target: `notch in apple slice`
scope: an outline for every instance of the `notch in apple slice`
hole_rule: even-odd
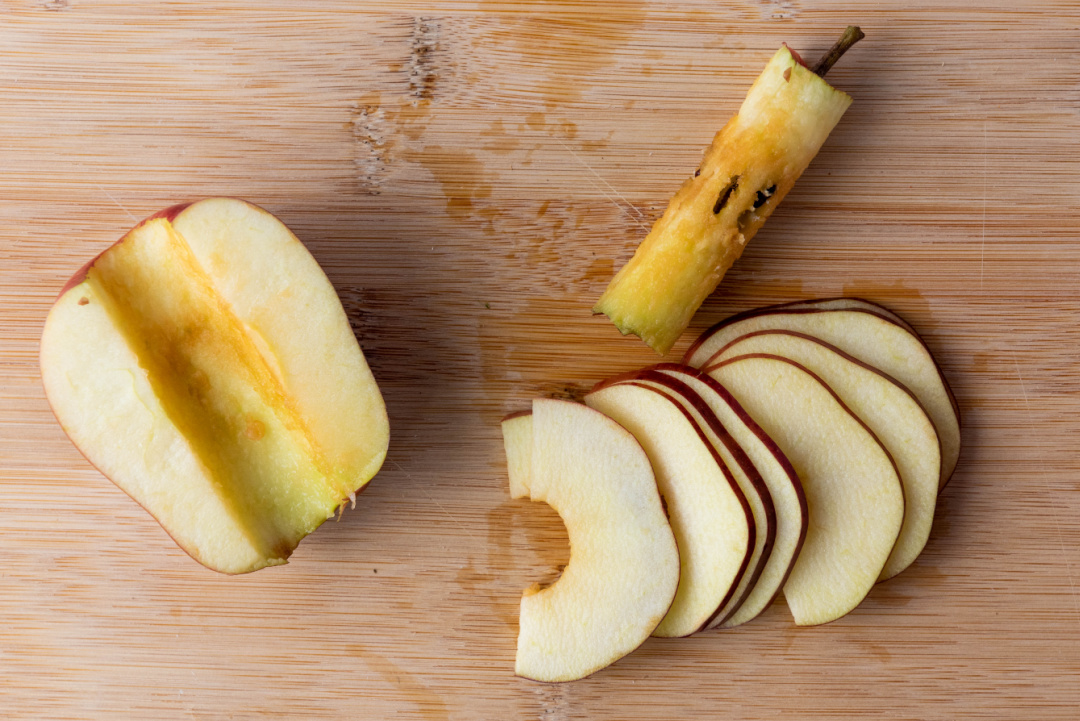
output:
[[[714,366],[727,359],[750,354],[771,354],[790,359],[814,373],[833,390],[850,410],[867,425],[896,462],[905,496],[905,515],[900,535],[878,580],[891,578],[906,569],[920,554],[930,534],[937,497],[941,455],[938,436],[929,418],[913,395],[905,388],[878,370],[817,339],[791,331],[761,331],[745,335],[731,343],[715,356]]]
[[[735,612],[725,619],[717,618],[709,625],[731,628],[752,620],[770,605],[782,588],[799,553],[806,535],[808,524],[807,504],[800,480],[787,458],[772,439],[761,429],[727,390],[714,379],[700,371],[680,364],[664,363],[652,367],[649,373],[659,373],[678,380],[697,393],[729,435],[745,453],[765,484],[774,507],[776,527],[772,551],[766,558],[756,581]]]
[[[646,368],[608,381],[612,383],[644,385],[656,389],[678,402],[707,439],[738,486],[749,506],[755,530],[753,545],[747,568],[727,601],[714,615],[706,627],[711,628],[724,623],[741,607],[758,581],[773,552],[777,525],[777,516],[771,495],[760,474],[747,455],[726,429],[700,395],[677,377],[659,372],[653,368]]]
[[[669,394],[655,388],[633,383],[621,383],[614,379],[600,384],[584,397],[586,404],[608,416],[628,430],[640,442],[652,464],[679,548],[682,573],[678,592],[670,610],[653,635],[667,637],[685,636],[702,629],[725,608],[747,570],[756,533],[749,505],[715,449],[687,411]]]
[[[730,343],[748,333],[765,330],[789,330],[812,336],[885,373],[910,390],[920,402],[933,423],[940,440],[942,459],[938,490],[943,487],[954,470],[959,457],[960,439],[959,416],[952,393],[928,349],[918,336],[881,314],[862,307],[856,308],[807,307],[791,309],[780,306],[754,310],[731,317],[708,329],[687,351],[683,362],[698,369],[710,365],[712,359]]]
[[[809,525],[804,545],[784,586],[784,594],[797,625],[818,625],[840,618],[860,604],[879,577],[899,535],[904,516],[904,498],[899,476],[890,456],[867,427],[843,403],[825,383],[798,363],[776,356],[760,354],[735,357],[722,362],[710,374],[727,388],[754,420],[776,442],[798,473],[807,499]]]
[[[550,505],[562,518],[570,540],[570,560],[559,579],[550,587],[526,589],[521,601],[515,673],[520,676],[544,682],[564,682],[583,678],[613,663],[641,645],[666,615],[675,597],[680,578],[679,551],[664,512],[649,459],[633,436],[611,419],[580,404],[557,400],[535,399],[531,413],[508,418],[502,426],[514,491]]]

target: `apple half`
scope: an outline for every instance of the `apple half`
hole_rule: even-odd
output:
[[[745,453],[765,484],[774,507],[776,527],[773,545],[756,580],[738,608],[726,619],[718,617],[709,625],[731,628],[755,619],[779,594],[802,547],[808,527],[808,509],[801,482],[791,464],[775,442],[765,433],[726,389],[714,379],[700,371],[680,364],[665,363],[653,366],[651,370],[679,380],[698,394],[724,428]]]
[[[755,527],[747,501],[718,454],[691,416],[671,395],[653,387],[633,383],[603,382],[585,396],[585,403],[626,428],[641,444],[651,462],[678,546],[681,560],[681,579],[678,591],[670,610],[653,635],[665,637],[685,636],[705,628],[728,604],[747,569],[755,542]]]
[[[818,376],[875,435],[895,461],[903,487],[905,502],[905,515],[900,535],[880,576],[880,580],[891,578],[904,570],[918,557],[929,538],[937,499],[941,457],[938,437],[929,418],[911,392],[879,371],[812,337],[790,331],[762,331],[742,336],[714,357],[714,365],[741,355],[756,354],[778,355],[794,361]]]
[[[910,390],[920,402],[933,423],[941,444],[941,465],[939,489],[944,486],[957,464],[960,448],[959,416],[952,393],[931,354],[919,337],[906,328],[881,314],[864,308],[810,308],[792,309],[780,306],[755,310],[731,317],[706,330],[686,352],[683,363],[698,368],[704,367],[730,343],[749,333],[765,330],[789,330],[812,336],[883,372]]]
[[[570,559],[557,582],[546,588],[533,587],[525,591],[521,601],[515,674],[538,681],[561,682],[583,678],[615,662],[645,641],[667,613],[675,597],[680,577],[679,551],[663,509],[649,459],[633,436],[611,419],[583,405],[567,401],[534,399],[531,413],[505,419],[503,429],[509,467],[516,490],[532,500],[548,503],[562,518],[570,541]]]
[[[285,562],[298,543],[358,492],[380,468],[388,448],[389,426],[384,403],[332,285],[303,244],[275,216],[252,204],[230,198],[214,198],[168,209],[140,223],[68,281],[46,321],[40,346],[40,365],[47,398],[63,429],[87,459],[149,512],[187,553],[209,568],[226,573],[242,573]]]
[[[710,374],[726,387],[764,431],[773,439],[793,465],[803,485],[809,513],[809,525],[803,546],[784,586],[784,595],[797,625],[818,625],[840,618],[858,606],[876,582],[897,540],[904,518],[904,496],[895,464],[873,434],[817,376],[789,359],[764,354],[737,356],[715,366]]]

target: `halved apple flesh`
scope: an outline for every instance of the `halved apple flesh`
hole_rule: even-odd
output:
[[[749,355],[728,359],[710,372],[728,390],[778,445],[797,471],[807,498],[809,525],[804,545],[784,586],[784,595],[797,625],[818,625],[840,618],[858,605],[877,581],[900,532],[904,515],[904,499],[899,477],[891,458],[867,427],[813,374],[792,361],[775,356]]]
[[[754,541],[747,567],[725,604],[716,611],[706,627],[721,625],[740,607],[758,580],[773,550],[777,522],[775,508],[769,491],[759,473],[749,458],[698,393],[677,378],[651,368],[626,375],[619,383],[646,385],[662,392],[678,402],[705,436],[738,486],[750,509],[754,528]]]
[[[531,415],[517,425],[520,432],[505,440],[511,455],[527,454],[531,459],[530,472],[518,478],[529,498],[549,504],[562,518],[570,540],[570,560],[557,582],[542,590],[535,587],[526,591],[521,601],[518,644],[515,668],[517,675],[540,681],[557,682],[580,679],[610,664],[637,648],[666,616],[679,584],[679,553],[661,503],[649,459],[633,436],[611,419],[580,404],[557,400],[535,399]],[[532,445],[526,452],[524,429],[532,424]]]
[[[314,259],[282,223],[258,207],[234,199],[212,199],[170,210],[144,221],[72,279],[49,314],[41,340],[41,369],[47,397],[61,425],[86,458],[151,513],[184,550],[206,566],[227,573],[241,573],[284,562],[300,540],[329,517],[376,473],[385,456],[389,436],[385,407],[334,290]]]
[[[699,368],[710,365],[711,360],[730,343],[749,333],[766,330],[789,330],[812,336],[887,374],[912,392],[921,404],[933,423],[941,444],[941,470],[939,478],[939,490],[954,470],[959,457],[960,441],[959,419],[949,390],[931,354],[918,337],[898,324],[876,313],[859,309],[813,310],[762,309],[728,319],[707,330],[687,352],[683,361],[688,365]]]
[[[757,579],[740,605],[726,620],[718,617],[709,625],[729,628],[743,624],[758,616],[780,592],[802,547],[808,527],[808,510],[801,483],[793,467],[774,441],[761,429],[727,390],[714,379],[696,369],[678,364],[660,364],[653,367],[656,371],[680,380],[698,393],[730,435],[746,454],[766,485],[775,510],[776,529],[773,546]]]
[[[895,461],[904,490],[905,514],[900,534],[880,576],[880,580],[891,578],[907,568],[920,554],[930,534],[936,502],[940,470],[940,450],[938,437],[930,420],[918,402],[909,391],[881,372],[816,339],[789,331],[763,331],[743,336],[715,356],[713,363],[719,364],[730,358],[751,354],[778,355],[796,362],[813,373],[829,386],[852,412],[868,426]]]
[[[693,420],[676,400],[656,389],[632,384],[600,384],[585,397],[586,404],[611,418],[629,431],[641,444],[651,462],[679,549],[681,564],[681,578],[678,591],[670,610],[652,635],[667,637],[685,636],[704,628],[728,602],[746,571],[754,544],[755,529],[748,504],[715,450]]]

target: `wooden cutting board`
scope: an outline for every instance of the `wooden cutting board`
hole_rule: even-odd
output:
[[[89,0],[0,1],[0,717],[6,719],[640,719],[731,718],[1074,719],[1080,716],[1080,456],[1080,238],[1078,6],[1072,2],[904,3],[789,0],[495,3],[329,0],[130,3]],[[956,392],[964,419],[962,463],[941,499],[931,543],[911,570],[874,590],[857,612],[823,628],[795,629],[782,600],[746,628],[679,640],[656,640],[588,681],[547,686],[513,677],[518,598],[524,586],[554,579],[568,555],[565,531],[550,508],[508,498],[498,419],[538,395],[574,396],[603,377],[654,362],[653,352],[588,311],[782,40],[814,58],[851,22],[868,35],[829,76],[856,101],[809,170],[697,317],[675,354],[706,326],[737,310],[780,301],[838,295],[866,296],[900,313],[923,333]],[[334,282],[386,397],[394,435],[386,465],[358,506],[305,540],[288,565],[233,579],[207,571],[182,553],[148,515],[85,462],[54,422],[40,387],[36,345],[49,305],[68,276],[142,217],[177,201],[222,194],[245,197],[281,216],[307,244]]]

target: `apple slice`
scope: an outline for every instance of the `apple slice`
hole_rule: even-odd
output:
[[[762,331],[743,336],[729,345],[715,357],[714,366],[704,368],[707,372],[727,359],[750,354],[778,355],[796,362],[816,375],[833,390],[844,403],[876,436],[895,461],[904,490],[905,514],[902,529],[879,580],[891,578],[907,568],[921,552],[930,534],[936,502],[940,469],[940,449],[938,437],[930,420],[910,391],[879,371],[814,338],[789,331]]]
[[[728,600],[714,615],[706,627],[713,627],[726,621],[741,605],[755,585],[773,550],[776,531],[776,515],[771,496],[760,475],[738,443],[734,440],[699,394],[678,379],[651,369],[643,369],[609,381],[623,384],[644,385],[660,391],[679,403],[701,431],[737,484],[749,506],[755,531],[754,542],[746,569]]]
[[[629,431],[640,442],[653,466],[660,493],[664,500],[679,549],[682,569],[679,589],[670,611],[652,635],[667,637],[685,636],[702,629],[725,607],[746,571],[755,541],[753,520],[746,500],[713,447],[682,406],[669,395],[653,388],[617,383],[601,383],[585,397],[586,404],[610,417]]]
[[[710,374],[729,390],[752,417],[778,445],[798,472],[807,498],[809,526],[803,547],[783,590],[797,625],[817,625],[840,618],[858,605],[877,581],[898,537],[904,517],[904,498],[898,474],[890,456],[868,429],[819,378],[795,362],[777,356],[746,355],[723,361]]]
[[[884,307],[861,298],[847,297],[837,297],[800,301],[794,301],[762,308],[750,312],[783,310],[788,311],[796,311],[813,310],[817,311],[830,310],[860,310],[876,314],[899,325],[914,335],[918,336],[914,328],[898,315]]]
[[[501,424],[508,467],[508,473],[511,499],[527,498],[529,491],[529,478],[531,474],[533,433],[532,411],[518,411],[505,417]]]
[[[184,550],[206,566],[227,573],[241,573],[284,562],[300,540],[327,519],[377,472],[386,454],[389,430],[385,407],[334,290],[314,259],[282,223],[258,207],[234,199],[212,199],[173,208],[145,220],[83,269],[67,284],[47,318],[41,342],[41,370],[48,400],[65,431],[88,460],[151,513]]]
[[[710,328],[689,348],[684,358],[685,364],[700,368],[709,365],[712,359],[730,343],[748,333],[765,330],[790,330],[814,337],[883,372],[910,390],[920,402],[933,423],[941,444],[941,469],[939,479],[939,491],[951,475],[959,458],[960,440],[959,418],[951,392],[933,358],[918,336],[877,313],[859,309],[831,310],[791,310],[766,308],[730,318]]]
[[[530,499],[548,503],[565,522],[571,550],[570,560],[557,582],[542,590],[535,587],[525,591],[521,602],[516,665],[516,675],[540,681],[557,682],[576,680],[605,667],[639,647],[664,618],[676,594],[680,576],[679,553],[663,509],[648,457],[633,436],[608,417],[575,402],[540,399],[533,401],[532,415],[512,424],[507,443],[513,468],[521,452],[531,456],[531,470],[521,482]],[[527,451],[523,433],[528,424],[532,426],[532,442]]]
[[[751,621],[770,605],[783,586],[804,542],[808,524],[807,504],[798,476],[786,457],[776,444],[753,420],[726,389],[714,379],[696,369],[678,364],[659,364],[652,368],[656,371],[677,379],[696,391],[730,435],[745,452],[766,485],[775,510],[776,529],[773,547],[758,578],[741,604],[727,620],[717,618],[709,625],[730,628]]]

